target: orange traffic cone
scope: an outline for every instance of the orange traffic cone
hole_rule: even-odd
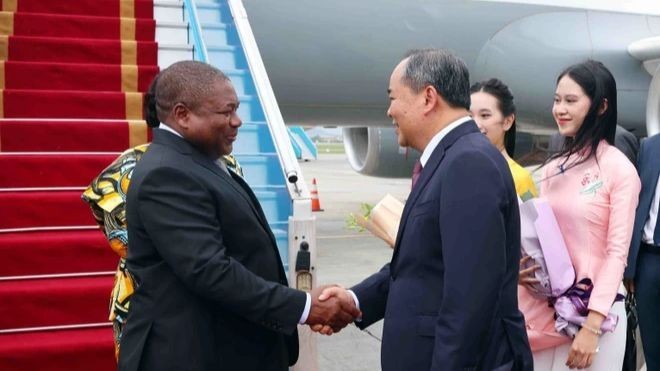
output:
[[[310,191],[311,195],[312,211],[323,211],[320,206],[320,202],[318,193],[317,184],[316,178],[313,178],[311,190]]]

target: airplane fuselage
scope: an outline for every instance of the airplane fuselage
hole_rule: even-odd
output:
[[[387,85],[392,69],[409,49],[433,47],[450,49],[467,61],[473,82],[497,76],[510,86],[514,94],[521,130],[554,130],[555,126],[550,113],[557,75],[568,65],[590,58],[602,61],[611,69],[617,81],[620,124],[641,134],[645,132],[645,106],[651,76],[626,50],[632,42],[660,34],[660,6],[641,1],[533,1],[459,1],[455,0],[435,1],[414,0],[402,1],[349,1],[244,0],[245,6],[276,95],[287,124],[343,126],[390,126],[390,121],[385,114],[387,107]]]

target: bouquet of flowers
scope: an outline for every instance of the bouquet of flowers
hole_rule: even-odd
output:
[[[372,207],[366,204],[362,205],[363,211],[363,215],[357,215],[351,214],[349,222],[349,225],[355,225],[359,226],[364,230],[368,230],[377,237],[382,239],[392,248],[394,248],[398,231],[401,216],[403,212],[404,204],[400,201],[388,193],[382,200]]]

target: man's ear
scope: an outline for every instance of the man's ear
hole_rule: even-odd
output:
[[[185,130],[187,130],[189,126],[188,123],[189,119],[190,111],[185,105],[181,103],[177,103],[172,110],[172,115],[174,119],[178,126]]]
[[[608,107],[608,102],[607,98],[603,98],[603,100],[598,110],[598,116],[602,115],[603,114],[607,111]]]
[[[427,113],[435,109],[438,103],[439,96],[436,90],[433,86],[429,85],[424,88],[423,93],[425,102],[424,103],[424,112]]]

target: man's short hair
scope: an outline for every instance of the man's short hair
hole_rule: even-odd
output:
[[[447,51],[440,49],[421,49],[409,51],[406,56],[408,59],[403,78],[404,83],[414,91],[419,92],[427,86],[433,86],[436,90],[449,105],[455,108],[464,108],[469,110],[470,106],[470,95],[469,74],[468,69],[464,61]]]
[[[189,109],[193,111],[197,110],[200,106],[212,93],[213,84],[217,81],[229,81],[228,77],[218,69],[208,64],[196,61],[181,61],[171,65],[162,71],[158,76],[157,85],[155,91],[155,101],[158,118],[162,123],[170,113],[176,104],[182,103]]]

